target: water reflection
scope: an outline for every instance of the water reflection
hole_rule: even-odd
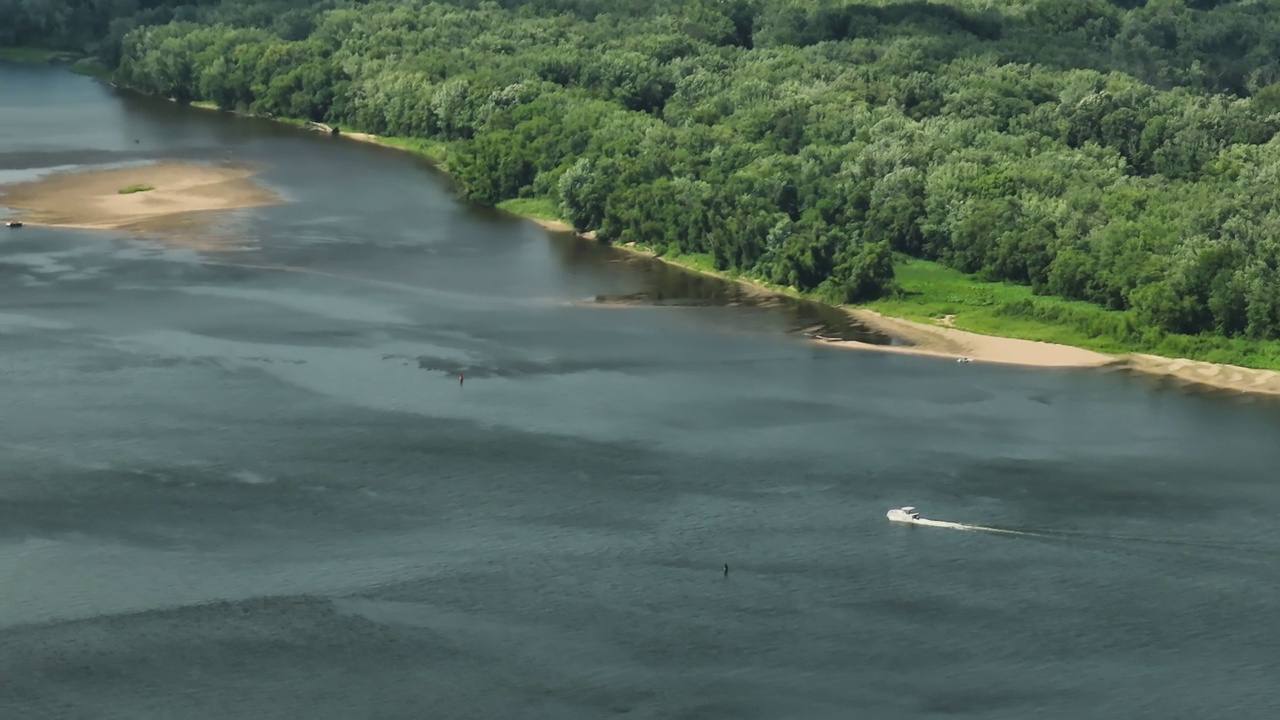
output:
[[[790,331],[831,340],[853,340],[879,345],[903,345],[902,341],[879,332],[859,322],[841,309],[810,301],[785,296],[677,267],[659,260],[629,253],[602,243],[583,240],[571,233],[554,233],[551,240],[561,261],[568,267],[598,266],[604,263],[623,263],[633,275],[638,274],[643,280],[643,290],[629,293],[595,295],[594,302],[598,304],[692,307],[745,307],[782,309],[790,319]]]

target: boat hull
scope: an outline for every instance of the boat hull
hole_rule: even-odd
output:
[[[909,524],[914,524],[918,520],[918,516],[911,515],[899,509],[891,509],[885,514],[890,521]]]

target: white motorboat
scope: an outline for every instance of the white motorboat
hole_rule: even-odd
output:
[[[887,517],[891,522],[913,523],[919,520],[919,513],[913,506],[905,506],[903,507],[890,509],[887,513]]]

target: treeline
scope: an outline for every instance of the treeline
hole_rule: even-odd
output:
[[[69,8],[58,22],[36,20],[41,0],[0,0],[0,41],[50,44],[59,37],[81,43],[114,67],[119,81],[157,95],[213,101],[225,108],[311,119],[369,132],[449,142],[449,166],[474,201],[490,204],[513,198],[547,198],[576,226],[607,241],[634,240],[663,250],[709,254],[718,266],[843,301],[868,301],[893,290],[893,252],[939,261],[959,270],[1130,313],[1109,332],[1163,332],[1280,338],[1280,84],[1280,0],[1039,0],[852,3],[841,0],[530,0],[428,2],[82,0],[47,4]]]

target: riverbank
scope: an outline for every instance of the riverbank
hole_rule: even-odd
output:
[[[850,348],[930,356],[953,359],[965,357],[973,361],[1047,368],[1091,368],[1106,367],[1113,370],[1126,370],[1175,380],[1180,383],[1237,392],[1280,396],[1280,372],[1212,362],[1170,358],[1144,353],[1108,354],[1066,345],[984,335],[944,326],[885,316],[869,309],[851,308],[847,310],[861,322],[881,332],[914,343],[909,347],[885,347],[850,341],[825,341],[829,344]]]
[[[1163,356],[1116,347],[1120,344],[1104,336],[1088,337],[1065,326],[1049,326],[1042,320],[1023,317],[1001,317],[992,308],[1003,302],[1032,300],[1032,289],[966,280],[967,288],[940,280],[935,276],[959,274],[924,261],[914,261],[899,269],[904,278],[924,274],[946,300],[940,305],[931,298],[918,298],[914,301],[888,300],[865,307],[841,306],[855,321],[907,345],[877,345],[855,341],[814,338],[813,342],[842,348],[1039,368],[1104,368],[1130,371],[1228,391],[1280,396],[1280,372],[1220,362]],[[701,256],[669,257],[633,243],[613,244],[617,251],[661,261],[687,270],[735,283],[752,295],[803,297],[792,289],[771,286],[755,280],[715,270]],[[572,232],[584,239],[595,240],[595,232],[577,233],[570,224],[551,216],[544,201],[518,199],[504,202],[498,207],[553,232]],[[1081,303],[1053,298],[1037,298],[1044,306],[1085,315],[1085,320],[1117,321],[1112,312]],[[443,168],[443,158],[373,135],[349,132],[346,137],[422,154]],[[1065,336],[1080,344],[994,334],[1003,330],[1011,334]],[[972,307],[953,308],[957,295],[963,296],[967,290],[980,296]],[[979,332],[955,326],[958,320],[990,331]]]
[[[954,327],[955,317],[947,315],[931,323],[887,315],[869,308],[842,306],[842,310],[864,326],[908,344],[904,345],[879,345],[849,340],[814,338],[813,343],[846,349],[901,354],[1038,368],[1105,368],[1112,371],[1131,371],[1184,384],[1248,394],[1280,396],[1280,372],[1183,358],[1169,358],[1147,353],[1128,352],[1110,353],[1065,344],[983,334]],[[798,297],[797,293],[700,266],[696,257],[690,262],[658,255],[649,249],[629,243],[615,246],[620,251],[654,259],[695,272],[737,283],[751,292],[763,295],[784,295]],[[572,230],[564,224],[534,219],[538,224],[556,231]]]
[[[110,71],[95,58],[84,57],[82,53],[73,51],[31,47],[2,47],[0,51],[0,62],[7,62],[30,65],[65,65],[71,72],[92,77],[109,82]]]
[[[81,59],[82,55],[79,53],[63,50],[29,47],[0,47],[0,61],[24,64],[53,64],[70,63]]]
[[[16,218],[29,225],[89,229],[163,230],[179,225],[186,226],[211,220],[209,213],[277,204],[280,198],[254,181],[257,170],[243,165],[201,165],[192,163],[162,162],[157,164],[96,170],[57,172],[33,181],[0,186],[0,203],[16,212]]]
[[[943,325],[932,325],[903,318],[888,316],[868,308],[840,306],[842,310],[858,323],[875,331],[909,344],[905,345],[879,345],[851,340],[813,338],[814,343],[845,348],[914,355],[1034,367],[1098,367],[1123,362],[1117,356],[1068,345],[979,334]],[[629,243],[617,246],[619,250],[659,260],[695,272],[737,283],[749,292],[759,295],[781,295],[800,297],[798,293],[784,288],[777,288],[688,262],[657,255],[651,250]]]
[[[1066,325],[1054,325],[1041,318],[1001,316],[994,308],[1008,299],[984,297],[976,304],[956,311],[933,306],[926,297],[878,302],[870,308],[841,308],[860,323],[908,344],[888,346],[814,338],[814,342],[847,348],[1034,367],[1121,368],[1229,390],[1280,395],[1280,374],[1273,371],[1199,360],[1177,359],[1134,351],[1106,338]],[[657,259],[684,269],[735,282],[754,294],[800,296],[796,292],[715,270],[700,256],[672,258],[633,244],[614,245],[621,252]],[[337,136],[412,153],[447,171],[447,144],[406,138],[390,138],[359,132],[340,132]],[[570,225],[553,217],[554,211],[545,201],[521,199],[500,203],[500,208],[555,232],[574,232]],[[1042,299],[1055,310],[1083,312],[1086,325],[1109,311],[1068,301]],[[1031,296],[1030,288],[999,287],[994,293]],[[306,126],[305,121],[267,118],[296,126]],[[1065,336],[1066,342],[1045,341],[1044,336]],[[952,288],[946,287],[945,305],[950,303]],[[992,294],[993,286],[977,288],[982,293]],[[1220,348],[1208,347],[1219,354],[1232,354]],[[594,233],[578,233],[582,238],[594,238]],[[1081,324],[1079,314],[1072,318]],[[1184,342],[1189,338],[1172,338]]]
[[[896,346],[884,347],[855,341],[833,340],[820,341],[827,344],[856,349],[864,349],[1002,364],[1047,368],[1098,367],[1122,362],[1115,356],[1067,345],[978,334],[945,326],[932,326],[906,319],[890,317],[866,308],[845,308],[846,312],[859,322],[886,335],[910,342],[910,346]]]

